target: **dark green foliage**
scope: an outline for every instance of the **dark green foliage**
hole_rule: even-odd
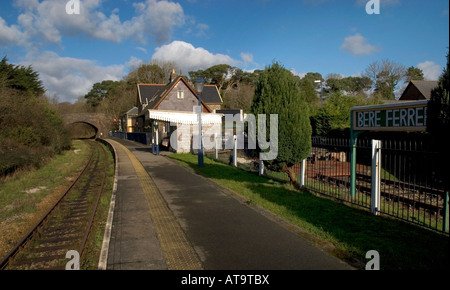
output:
[[[450,131],[450,115],[449,92],[450,81],[449,64],[449,56],[447,53],[447,65],[439,81],[439,86],[432,91],[427,110],[427,131],[430,133],[433,146],[439,153],[442,157],[437,174],[444,183],[443,185],[447,191],[450,189],[450,184],[448,176],[448,167],[450,163],[450,155],[448,152],[447,136]]]
[[[326,80],[327,89],[327,93],[331,93],[336,92],[343,91],[349,94],[363,94],[365,89],[366,90],[370,89],[372,85],[372,81],[367,77],[347,77],[342,79],[334,78],[330,78]]]
[[[420,68],[416,68],[412,66],[408,68],[406,72],[405,81],[407,83],[413,80],[424,80],[424,76],[423,72]]]
[[[5,87],[17,90],[30,95],[36,96],[40,96],[44,94],[45,90],[42,83],[39,79],[39,74],[32,69],[31,66],[26,67],[7,63],[6,56],[0,62],[0,87]]]
[[[13,172],[17,169],[25,167],[38,167],[50,157],[61,152],[62,150],[70,148],[71,141],[60,116],[50,104],[46,98],[40,97],[44,91],[40,82],[24,85],[23,80],[20,76],[28,75],[29,81],[38,75],[29,68],[25,68],[7,64],[5,57],[0,64],[1,69],[0,88],[0,176]]]
[[[308,79],[304,79],[301,81],[300,88],[301,95],[303,99],[304,100],[305,100],[307,104],[315,104],[319,103],[322,96],[319,96],[319,95],[315,88],[315,83],[312,81]]]
[[[324,136],[333,131],[342,131],[350,127],[350,112],[353,107],[379,104],[383,103],[381,99],[368,99],[362,95],[344,95],[339,91],[338,91],[331,94],[324,103],[318,110],[317,114],[313,115],[311,119],[314,135],[319,135]]]
[[[109,80],[105,80],[100,83],[94,83],[93,87],[89,93],[85,95],[85,99],[87,100],[87,103],[94,107],[98,106],[102,100],[106,99],[109,96],[113,95],[120,84],[120,82],[116,81]]]
[[[311,147],[311,128],[308,111],[308,106],[305,101],[301,96],[295,76],[289,71],[277,63],[274,63],[259,75],[259,79],[255,88],[255,94],[252,106],[250,111],[256,116],[259,114],[266,114],[267,120],[271,120],[269,114],[278,114],[278,155],[275,160],[267,161],[265,164],[274,170],[282,170],[286,172],[290,175],[292,183],[296,184],[296,180],[291,167],[304,159],[309,155]],[[269,136],[269,122],[267,122],[267,136]]]

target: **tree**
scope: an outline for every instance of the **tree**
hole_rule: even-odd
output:
[[[215,65],[205,70],[200,70],[188,72],[192,83],[196,80],[198,75],[205,80],[206,83],[209,84],[216,85],[219,91],[223,91],[224,95],[238,83],[243,73],[241,69],[231,66],[227,64],[218,64],[220,65]]]
[[[413,80],[424,80],[424,76],[423,72],[420,68],[416,68],[413,66],[412,66],[408,68],[405,74],[405,82],[409,82]]]
[[[350,113],[352,108],[358,106],[373,105],[379,103],[379,102],[372,100],[368,100],[365,96],[359,95],[343,95],[341,91],[336,91],[329,96],[324,104],[319,110],[317,114],[312,117],[313,129],[315,134],[320,135],[326,135],[335,129],[341,131],[350,128]]]
[[[25,66],[9,64],[5,56],[0,62],[0,87],[5,87],[20,91],[25,93],[29,95],[37,96],[41,96],[46,92],[43,85],[39,78],[39,74],[33,70],[31,66],[25,67]]]
[[[427,131],[431,136],[432,143],[441,158],[436,173],[441,181],[443,182],[444,189],[448,191],[450,188],[450,184],[448,176],[448,166],[450,163],[450,154],[448,153],[447,136],[448,132],[450,132],[450,115],[449,92],[450,83],[449,60],[449,55],[447,52],[447,64],[440,78],[438,87],[432,90],[430,99],[427,106]]]
[[[309,79],[304,79],[306,80],[302,80],[300,88],[300,93],[304,101],[310,105],[319,103],[320,99],[318,95],[318,92],[316,91],[314,82]],[[319,92],[320,95],[323,92]]]
[[[402,65],[385,59],[380,62],[376,61],[372,63],[366,68],[364,76],[368,77],[374,85],[374,91],[375,95],[380,95],[383,99],[394,100],[395,96],[394,91],[398,83],[405,77],[406,71],[405,67]]]
[[[314,72],[308,72],[300,81],[300,86],[302,86],[302,83],[306,81],[308,81],[312,82],[316,90],[321,88],[321,82],[323,82],[324,80],[321,74],[317,72],[313,73]],[[320,81],[320,82],[316,82],[316,81]]]
[[[43,94],[45,90],[39,78],[39,74],[33,70],[31,66],[27,67],[9,64],[4,57],[0,63],[0,176],[9,174],[20,168],[38,167],[55,154],[70,148],[70,139],[61,117],[54,107]]]
[[[128,84],[130,84],[134,90],[137,83],[158,84],[164,84],[168,83],[172,70],[177,71],[177,67],[175,63],[155,60],[151,60],[148,64],[142,63],[136,68],[131,71],[125,78]]]
[[[293,166],[303,160],[309,155],[311,148],[311,127],[309,119],[308,107],[300,94],[296,78],[291,72],[275,62],[261,73],[255,88],[255,93],[251,109],[251,112],[256,116],[259,114],[266,114],[268,121],[270,118],[268,114],[278,114],[278,154],[275,160],[265,161],[266,166],[273,170],[286,172],[289,177],[291,182],[296,188],[298,185],[294,171]]]
[[[252,102],[254,94],[254,85],[243,82],[239,82],[224,95],[222,95],[223,101],[223,109],[229,109],[233,110],[242,109],[245,113],[249,112]]]
[[[310,115],[315,115],[320,106],[323,101],[323,92],[321,89],[319,93],[320,94],[320,98],[314,86],[314,82],[309,79],[305,79],[301,81],[299,91],[300,89],[300,94],[303,100],[307,103],[309,107],[309,111]]]
[[[340,92],[344,94],[359,95],[364,94],[364,91],[370,89],[372,86],[372,81],[367,77],[343,77],[339,75],[334,74],[327,77],[326,84],[326,89],[327,93],[331,93]]]
[[[124,81],[119,81],[113,92],[112,92],[100,103],[97,110],[105,114],[111,119],[120,119],[122,115],[132,108],[136,105],[136,89],[129,89],[127,83]]]
[[[247,112],[250,107],[253,98],[254,86],[259,71],[252,72],[245,72],[238,68],[225,64],[218,64],[220,65],[215,65],[205,70],[190,71],[189,75],[191,82],[195,82],[198,76],[198,75],[205,80],[206,84],[216,85],[224,101],[223,106],[228,109],[242,109]]]
[[[120,83],[121,82],[109,80],[105,80],[100,83],[95,83],[92,88],[90,92],[84,96],[88,104],[95,108],[99,105],[101,101],[105,99],[109,96],[114,94],[116,90]]]

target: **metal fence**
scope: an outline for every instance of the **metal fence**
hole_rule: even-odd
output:
[[[379,202],[376,209],[376,214],[382,214],[390,216],[435,230],[448,233],[448,192],[444,192],[442,185],[442,174],[437,174],[440,167],[436,166],[440,161],[440,156],[430,148],[426,141],[381,140],[381,154],[379,174]],[[351,168],[350,139],[338,138],[312,137],[312,150],[305,162],[304,186],[311,191],[336,198],[343,201],[372,210],[371,206],[372,200],[372,140],[359,138],[356,145],[355,192],[351,195]],[[252,150],[237,150],[236,166],[249,171],[258,172],[259,161]],[[150,145],[151,139],[150,133],[132,133],[112,132],[111,136],[135,141]],[[204,153],[208,156],[219,161],[233,165],[234,150],[225,149],[218,151],[212,150]],[[264,175],[277,179],[286,181],[290,180],[285,173],[271,171],[265,167]],[[300,181],[300,163],[293,167]]]
[[[439,231],[448,232],[448,195],[441,186],[442,182],[437,175],[439,155],[431,150],[425,142],[415,141],[403,141],[383,140],[381,148],[380,190],[380,200],[378,212]],[[372,169],[371,140],[358,140],[356,147],[356,190],[354,195],[350,195],[350,141],[346,139],[338,139],[318,137],[312,137],[312,151],[306,162],[306,187],[310,190],[336,198],[366,208],[370,208],[371,202],[372,180]]]

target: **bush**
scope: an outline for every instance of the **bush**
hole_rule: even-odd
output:
[[[47,160],[56,154],[60,153],[71,146],[71,141],[68,133],[65,129],[62,119],[44,97],[35,97],[25,93],[12,89],[0,87],[0,177],[9,174],[20,168],[35,167],[39,167]]]

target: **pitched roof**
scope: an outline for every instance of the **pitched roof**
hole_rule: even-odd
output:
[[[218,90],[216,85],[205,85],[201,96],[202,100],[203,101],[208,104],[221,104],[224,102],[223,101]]]
[[[439,85],[439,82],[437,81],[412,81],[412,82],[418,89],[426,98],[426,99],[430,99],[431,95],[431,91]]]
[[[163,84],[137,84],[138,90],[138,94],[140,103],[146,103],[152,99],[162,87],[167,86]]]
[[[197,94],[193,88],[189,84],[182,76],[178,76],[166,85],[156,84],[137,84],[138,92],[141,103],[147,103],[147,105],[143,111],[139,114],[141,115],[149,110],[155,109],[162,101],[174,87],[179,81],[183,81],[188,88],[193,94],[197,98],[198,98]],[[205,102],[202,97],[202,102],[207,111],[211,112],[211,109],[207,106]]]
[[[431,95],[431,91],[439,85],[439,81],[412,80],[408,85],[400,98],[400,100],[405,99],[430,99]],[[422,95],[420,96],[409,96],[413,90],[411,88],[413,87],[417,89],[417,91]]]
[[[138,109],[137,107],[133,107],[133,108],[126,112],[125,114],[128,115],[137,115],[138,113]]]

